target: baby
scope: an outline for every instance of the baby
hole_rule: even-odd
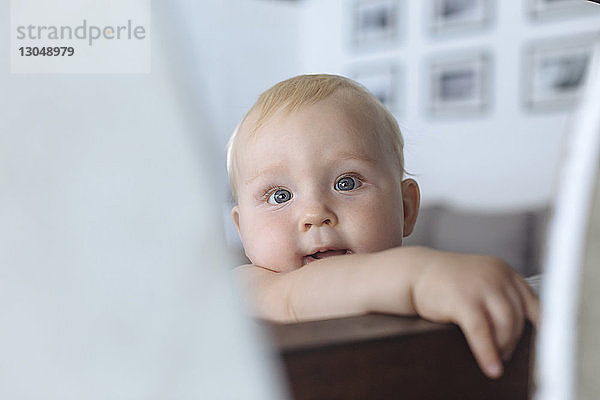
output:
[[[503,372],[502,359],[507,360],[518,342],[526,319],[538,323],[539,301],[525,282],[505,262],[490,256],[451,253],[418,247],[401,247],[403,237],[411,234],[417,217],[420,197],[418,185],[413,179],[404,179],[403,140],[396,120],[373,95],[352,80],[335,75],[302,75],[279,83],[262,94],[234,132],[228,147],[228,172],[236,205],[232,208],[232,218],[251,264],[236,268],[251,292],[258,317],[282,322],[339,317],[372,312],[414,315],[436,322],[459,324],[483,372],[495,379]]]

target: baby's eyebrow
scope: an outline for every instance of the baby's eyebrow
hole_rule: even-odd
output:
[[[368,155],[364,153],[344,152],[340,152],[342,153],[337,153],[335,158],[338,160],[354,160],[365,161],[369,163],[376,163],[376,160]]]
[[[365,162],[372,164],[376,164],[376,160],[368,155],[364,153],[346,152],[336,153],[332,160],[336,162],[348,160],[355,160]],[[254,173],[248,178],[244,180],[244,184],[248,184],[260,177],[260,176],[271,173],[277,173],[288,168],[288,165],[284,163],[275,163],[258,170]]]
[[[257,171],[247,179],[243,181],[246,185],[250,183],[259,177],[265,174],[280,171],[287,168],[287,166],[283,163],[277,163],[269,165],[268,166]]]

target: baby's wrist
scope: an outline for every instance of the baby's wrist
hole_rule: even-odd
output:
[[[364,287],[368,289],[364,297],[367,305],[368,311],[399,314],[404,315],[417,315],[413,300],[413,288],[417,278],[422,272],[423,266],[429,256],[425,248],[409,247],[404,248],[398,247],[371,254],[372,258],[366,267],[365,274],[367,280]]]

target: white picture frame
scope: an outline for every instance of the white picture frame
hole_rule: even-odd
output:
[[[401,67],[395,62],[381,62],[381,63],[361,65],[351,68],[350,77],[362,85],[374,95],[392,114],[397,115],[402,114],[404,110],[403,99],[403,76]]]
[[[365,49],[374,48],[378,49],[392,46],[398,43],[401,37],[401,22],[403,9],[399,0],[355,0],[352,4],[351,30],[350,34],[352,47],[356,49]]]
[[[460,55],[434,58],[429,64],[427,110],[432,117],[472,116],[481,114],[491,106],[491,58],[486,50]]]
[[[594,47],[594,38],[587,36],[570,37],[533,43],[527,46],[524,51],[523,95],[526,108],[533,111],[569,111],[579,98],[582,91]]]
[[[491,0],[434,0],[429,4],[430,30],[437,35],[462,31],[468,31],[482,29],[490,25],[493,18],[492,4]]]
[[[600,15],[600,6],[597,1],[573,0],[528,0],[527,4],[529,16],[535,20],[560,19],[565,19],[580,15],[588,15],[593,14]]]

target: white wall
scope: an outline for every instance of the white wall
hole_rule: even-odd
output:
[[[393,48],[370,51],[354,51],[348,47],[348,36],[353,0],[313,0],[304,3],[300,50],[305,72],[325,72],[347,74],[356,66],[396,60],[403,66],[405,83],[403,112],[397,116],[406,140],[406,167],[421,184],[423,203],[443,200],[462,206],[481,207],[499,209],[546,204],[554,194],[554,182],[571,113],[567,110],[531,114],[523,105],[520,89],[522,71],[521,62],[523,48],[533,40],[600,31],[600,12],[575,15],[571,18],[535,21],[530,18],[522,1],[495,1],[494,20],[488,29],[437,39],[426,28],[425,2],[417,0],[403,2],[405,14],[404,38]],[[491,108],[481,116],[434,120],[425,113],[425,94],[426,64],[430,57],[470,49],[486,49],[492,54],[493,69]]]
[[[260,93],[275,83],[301,71],[300,63],[299,42],[300,5],[294,2],[255,0],[216,0],[206,1],[182,0],[181,17],[187,22],[189,42],[181,48],[189,52],[188,62],[199,80],[205,81],[201,96],[211,100],[205,105],[213,119],[218,139],[224,146],[235,126],[257,98]],[[189,82],[192,86],[198,82]]]

